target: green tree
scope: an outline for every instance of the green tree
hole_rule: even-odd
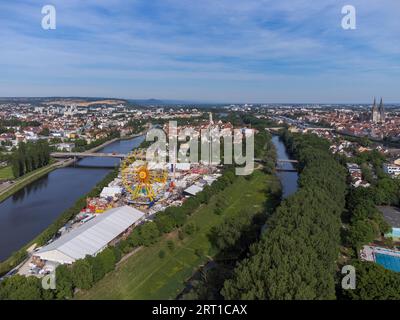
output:
[[[59,299],[71,299],[73,296],[73,281],[71,273],[71,268],[65,265],[61,265],[57,267],[56,272],[56,298]]]
[[[26,277],[19,275],[15,275],[3,281],[0,285],[0,300],[39,300],[43,299],[40,279],[33,277]]]
[[[399,289],[400,285],[400,275],[392,271],[384,269],[383,267],[375,263],[370,262],[352,261],[351,265],[355,266],[356,272],[356,290],[343,290],[343,294],[345,298],[353,300],[400,300],[400,293]]]
[[[74,286],[78,288],[86,290],[91,288],[94,282],[94,281],[91,264],[85,259],[81,259],[76,261],[73,265],[72,270],[72,278]]]
[[[104,267],[102,261],[98,256],[94,257],[90,256],[88,256],[84,259],[89,263],[93,280],[93,284],[97,282],[104,277],[105,273]]]
[[[140,231],[140,235],[142,242],[145,246],[148,246],[156,242],[160,235],[159,229],[158,229],[156,224],[153,222],[149,222],[141,226]]]
[[[115,267],[117,260],[115,254],[115,249],[109,247],[109,248],[104,249],[101,253],[98,254],[96,258],[100,261],[103,267],[104,272],[107,273],[113,271]]]
[[[156,225],[157,225],[158,229],[161,233],[167,233],[171,232],[174,228],[174,222],[173,218],[169,215],[165,214],[160,214],[156,217],[155,221]]]
[[[356,220],[350,227],[349,234],[349,238],[348,240],[351,246],[355,248],[359,248],[362,244],[366,244],[372,242],[378,235],[377,229],[375,225],[369,220]]]

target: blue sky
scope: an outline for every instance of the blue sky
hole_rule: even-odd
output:
[[[18,0],[4,1],[0,3],[0,96],[100,96],[143,99],[150,98],[221,102],[370,102],[373,96],[383,96],[386,102],[400,102],[400,21],[399,16],[400,0],[322,0],[137,0]],[[346,31],[341,28],[341,8],[347,4],[355,5],[357,12],[357,30]],[[53,4],[57,11],[57,30],[46,31],[41,28],[42,6]]]

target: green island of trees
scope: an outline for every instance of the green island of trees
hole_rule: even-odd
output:
[[[298,191],[294,195],[283,201],[272,216],[267,221],[264,236],[257,244],[252,247],[250,256],[239,263],[233,274],[231,279],[226,280],[222,292],[225,299],[280,299],[284,300],[295,299],[335,299],[335,283],[336,261],[338,255],[340,240],[341,215],[344,209],[346,190],[346,170],[330,155],[328,142],[313,135],[290,134],[286,131],[282,136],[290,151],[299,161],[300,174]]]

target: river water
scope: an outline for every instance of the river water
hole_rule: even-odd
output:
[[[112,170],[111,167],[118,165],[120,160],[109,158],[87,158],[81,160],[74,165],[66,168],[57,169],[28,185],[0,204],[0,262],[25,245],[49,226],[57,217],[74,204],[77,199],[88,192]],[[133,139],[117,141],[111,144],[98,151],[108,153],[126,153],[139,146],[144,139],[144,135]]]
[[[298,172],[292,172],[280,171],[278,170],[277,175],[281,182],[282,188],[282,195],[283,199],[284,199],[296,192],[298,187]],[[278,159],[289,160],[290,158],[286,150],[285,144],[281,141],[279,136],[273,135],[272,141],[276,149]],[[292,163],[279,163],[277,169],[291,170],[295,169]]]

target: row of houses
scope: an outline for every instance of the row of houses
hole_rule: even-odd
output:
[[[347,169],[348,169],[351,181],[351,185],[356,188],[361,187],[370,187],[370,183],[367,183],[369,182],[363,180],[362,171],[359,165],[354,163],[347,163]]]

